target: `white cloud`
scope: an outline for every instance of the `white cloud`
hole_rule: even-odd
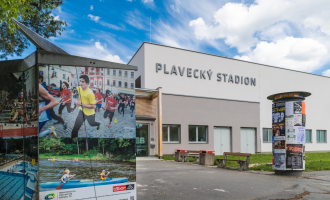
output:
[[[88,17],[92,20],[96,22],[98,22],[101,17],[92,15],[90,14],[88,14]]]
[[[60,13],[62,13],[61,6],[59,6],[58,8],[57,6],[57,11]]]
[[[179,8],[174,5],[170,5],[171,9],[175,12],[179,12],[178,13],[180,12]]]
[[[271,65],[300,71],[311,72],[318,69],[322,66],[324,57],[328,54],[327,48],[322,44],[315,40],[308,38],[299,38],[287,37],[284,39],[282,39],[275,42],[260,42],[253,51],[242,56],[236,56],[233,58],[249,61]]]
[[[328,69],[322,72],[323,77],[324,76],[326,76],[330,77],[330,69]]]
[[[94,9],[93,5],[90,5],[90,10],[93,11]]]
[[[128,0],[126,1],[132,2],[132,0]]]
[[[149,3],[153,2],[153,0],[142,0],[143,3]]]
[[[95,47],[100,50],[103,51],[104,51],[104,47],[102,46],[100,42],[95,42]]]
[[[75,31],[74,30],[70,30],[69,33],[74,33]]]
[[[133,11],[128,12],[125,20],[127,23],[136,28],[142,30],[149,30],[149,23],[150,18],[148,18],[141,13],[136,9]]]
[[[255,33],[264,31],[271,26],[279,22],[283,21],[287,23],[294,23],[303,24],[307,27],[314,28],[320,28],[321,31],[327,34],[330,34],[330,25],[327,20],[330,16],[329,10],[330,6],[329,1],[321,0],[317,1],[307,0],[292,1],[284,0],[256,0],[254,4],[248,5],[241,3],[227,3],[213,14],[213,23],[205,22],[203,18],[200,17],[195,20],[190,21],[190,26],[194,28],[196,38],[200,40],[205,39],[224,39],[227,45],[237,48],[239,52],[245,52],[249,51],[251,47],[255,46],[260,41],[255,35]],[[319,20],[319,17],[325,20]]]

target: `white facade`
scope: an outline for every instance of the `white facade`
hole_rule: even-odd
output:
[[[134,75],[134,71],[127,70],[111,69],[104,69],[104,87],[103,91],[109,90],[116,94],[121,93],[130,94],[134,95],[135,82]]]
[[[306,98],[306,130],[312,130],[312,143],[306,143],[306,151],[330,151],[330,145],[327,143],[317,143],[316,134],[316,130],[326,130],[327,138],[329,138],[330,126],[330,105],[328,102],[330,95],[328,91],[330,83],[330,78],[318,75],[259,64],[192,51],[159,45],[145,42],[136,53],[128,64],[139,66],[135,78],[141,77],[141,88],[155,88],[162,87],[164,94],[219,99],[226,99],[236,101],[260,103],[260,127],[258,127],[257,142],[261,152],[271,152],[272,148],[272,143],[263,142],[263,136],[262,132],[263,128],[272,128],[272,102],[267,100],[267,96],[278,93],[294,91],[303,91],[310,92],[312,95]],[[187,74],[191,70],[191,77]],[[233,78],[232,82],[230,79],[231,74]]]

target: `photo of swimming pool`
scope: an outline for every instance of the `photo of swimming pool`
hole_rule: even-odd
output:
[[[18,200],[22,199],[27,200],[31,200],[36,198],[37,194],[37,179],[38,165],[36,164],[33,166],[30,162],[20,161],[5,168],[0,171],[0,199],[7,200],[17,199]],[[13,172],[7,172],[7,168],[11,168]]]

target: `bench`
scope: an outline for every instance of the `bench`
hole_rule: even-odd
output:
[[[191,150],[187,150],[188,155],[183,155],[181,156],[182,160],[182,162],[189,162],[188,158],[191,157],[195,159],[195,162],[193,163],[199,163],[200,151]]]
[[[248,171],[249,169],[249,163],[251,154],[247,153],[242,153],[228,152],[224,152],[224,158],[222,159],[216,159],[219,163],[218,168],[224,167],[226,165],[226,161],[237,161],[240,165],[239,171],[246,170]],[[239,160],[227,159],[228,154],[229,155],[236,156],[245,156],[246,158],[246,160]]]

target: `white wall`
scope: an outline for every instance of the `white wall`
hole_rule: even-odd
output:
[[[139,71],[135,71],[135,79],[137,79],[140,75],[141,77],[141,88],[146,88],[145,85],[145,71],[144,67],[139,67],[140,66],[145,66],[145,49],[144,51],[145,46],[143,44],[138,51],[131,60],[128,64],[131,65],[138,66],[138,70]]]
[[[330,95],[328,90],[330,83],[330,78],[316,75],[273,67],[226,58],[164,46],[147,43],[144,43],[130,63],[139,67],[139,70],[135,78],[142,74],[142,88],[153,88],[162,87],[164,93],[215,98],[260,102],[260,128],[261,152],[271,152],[271,143],[262,143],[262,128],[271,128],[272,123],[271,114],[272,102],[267,100],[267,96],[277,93],[295,91],[304,91],[313,93],[306,100],[306,129],[312,129],[312,139],[313,143],[306,143],[306,151],[329,151],[330,125],[330,104],[328,103]],[[222,75],[222,82],[217,81],[217,73],[223,73],[256,78],[256,86],[242,84],[228,83],[228,75],[225,83]],[[211,81],[206,74],[206,79],[187,77],[187,68],[213,71]],[[185,67],[185,71],[183,76],[172,74],[164,74],[164,65],[165,63],[169,72],[170,72],[173,65],[177,66]],[[316,130],[327,130],[328,143],[316,143]],[[156,63],[161,63],[163,67],[161,71],[156,72]],[[144,63],[142,60],[144,56]]]

